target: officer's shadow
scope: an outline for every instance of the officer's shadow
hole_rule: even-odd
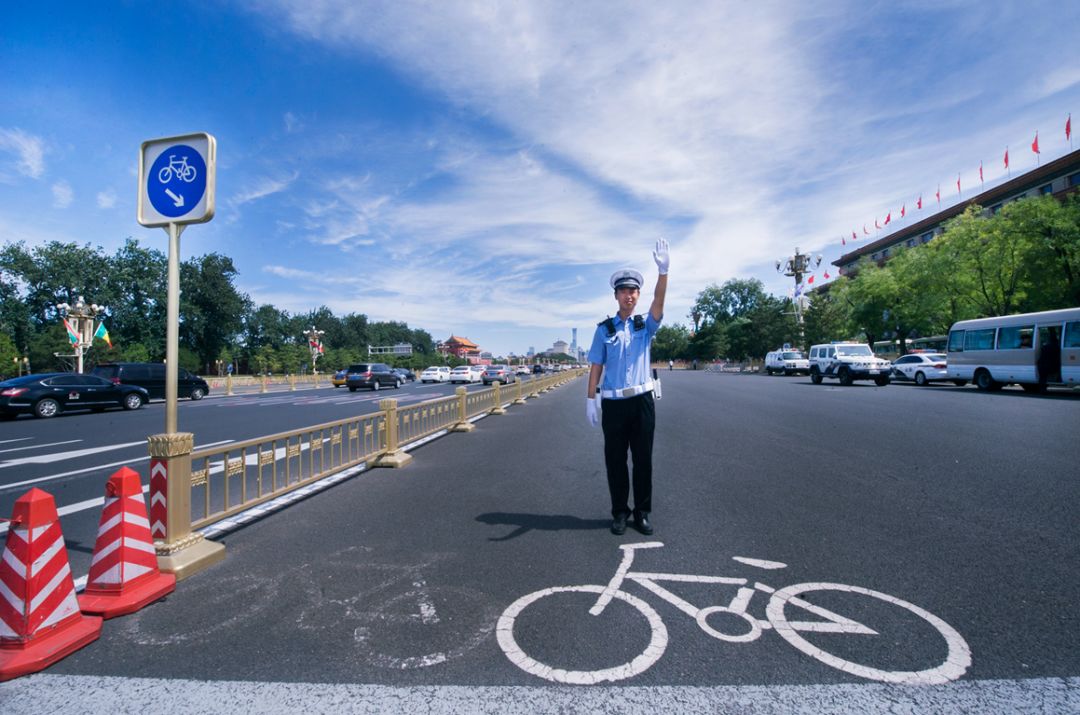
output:
[[[610,520],[594,519],[585,519],[568,515],[544,515],[520,513],[505,513],[497,512],[479,515],[476,520],[482,523],[493,525],[504,525],[516,527],[513,531],[502,537],[489,537],[489,541],[504,541],[512,539],[534,530],[549,531],[606,529],[610,528]]]

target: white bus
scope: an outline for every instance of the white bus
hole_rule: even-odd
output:
[[[1040,392],[1048,385],[1080,386],[1080,308],[1067,309],[955,322],[950,330],[947,348],[947,370],[949,379],[955,381],[973,381],[980,390],[997,390],[1011,383],[1019,384],[1028,392]]]

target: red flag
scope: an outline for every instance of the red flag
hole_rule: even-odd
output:
[[[830,277],[830,275],[827,269],[826,270],[824,274],[824,279],[828,280]]]
[[[900,215],[902,219],[906,214],[906,203],[902,206],[900,214]]]
[[[958,178],[956,183],[958,192],[958,194],[961,193],[961,183],[960,176],[958,173]]]
[[[1065,125],[1065,129],[1066,141],[1071,140],[1071,112]]]
[[[875,217],[875,228],[880,230],[882,228],[878,220]]]
[[[887,216],[884,223],[886,226],[891,220],[891,210],[887,215]]]
[[[1004,168],[1008,169],[1009,167],[1009,155],[1008,146],[1005,151],[1004,158]]]
[[[981,184],[984,180],[983,169],[983,165],[981,160],[980,162],[979,175]]]
[[[865,235],[869,235],[867,228],[865,223],[863,227],[863,232]]]
[[[941,199],[940,194],[940,186],[939,184],[936,194],[937,202],[940,204]]]
[[[1031,145],[1032,151],[1037,154],[1041,153],[1039,148],[1038,137],[1038,131],[1037,131],[1034,139]]]
[[[853,240],[857,240],[857,235],[855,231],[853,229],[852,234],[852,236]]]
[[[922,208],[922,196],[921,194],[917,202],[917,207],[920,211]]]
[[[846,237],[842,236],[842,245],[846,246]]]
[[[808,278],[807,283],[808,285],[812,284],[814,281],[814,275],[812,275]]]

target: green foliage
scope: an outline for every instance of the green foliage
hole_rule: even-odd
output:
[[[653,359],[663,361],[674,359],[683,359],[688,353],[690,342],[690,330],[682,325],[676,324],[671,326],[663,325],[658,329],[654,337],[651,352]]]

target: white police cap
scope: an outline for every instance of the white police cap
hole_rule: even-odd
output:
[[[643,277],[641,273],[632,269],[621,269],[612,274],[610,281],[612,288],[616,290],[623,287],[628,287],[640,289],[643,284]]]

